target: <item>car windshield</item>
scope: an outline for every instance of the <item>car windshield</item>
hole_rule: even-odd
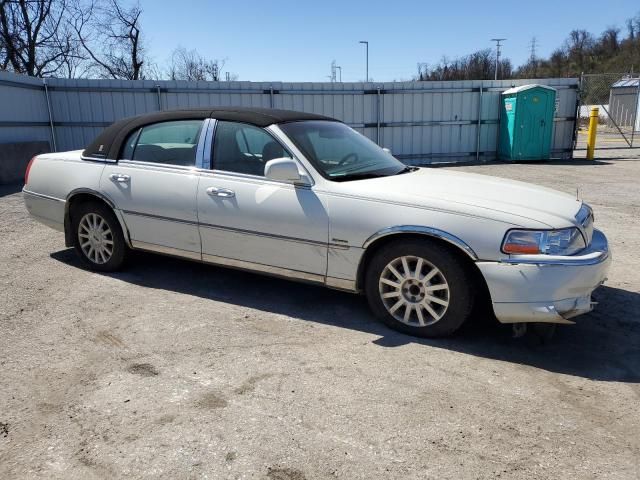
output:
[[[321,174],[326,178],[336,181],[343,181],[394,175],[411,170],[402,163],[383,150],[376,144],[343,123],[328,121],[299,121],[280,125],[280,127]]]

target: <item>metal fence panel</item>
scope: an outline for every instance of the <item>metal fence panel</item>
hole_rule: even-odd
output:
[[[572,152],[576,110],[578,79],[555,79],[483,81],[352,83],[224,82],[140,81],[73,79],[47,79],[47,92],[41,80],[0,71],[0,142],[51,139],[54,130],[58,151],[84,148],[106,125],[124,117],[161,110],[205,106],[239,106],[288,109],[326,115],[343,121],[382,146],[390,148],[395,156],[408,163],[419,164],[441,161],[491,160],[495,158],[498,133],[500,93],[510,87],[538,82],[558,88],[558,101],[552,150],[555,157],[569,158]],[[54,127],[49,128],[49,111]]]

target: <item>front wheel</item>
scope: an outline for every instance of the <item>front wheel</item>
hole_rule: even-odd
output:
[[[382,248],[374,257],[367,270],[365,288],[369,304],[374,313],[393,329],[416,336],[425,337],[441,337],[450,335],[458,329],[469,316],[473,306],[474,298],[471,278],[462,262],[446,248],[427,240],[410,240],[390,243]]]
[[[91,202],[82,204],[74,211],[72,216],[75,239],[75,248],[76,252],[83,262],[92,270],[109,272],[119,270],[124,262],[127,249],[120,225],[113,212],[105,205],[98,203]]]

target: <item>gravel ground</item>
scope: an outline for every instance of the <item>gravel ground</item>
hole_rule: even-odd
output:
[[[510,338],[510,329],[486,321],[470,324],[455,338],[437,341],[416,339],[392,332],[371,319],[363,297],[152,255],[138,254],[125,272],[106,276],[83,270],[60,234],[29,219],[16,188],[0,191],[0,478],[265,478],[269,479],[362,478],[492,479],[497,478],[638,479],[640,470],[640,159],[628,159],[542,164],[466,166],[455,169],[525,180],[574,193],[578,185],[596,212],[596,225],[608,234],[615,255],[609,283],[597,291],[598,309],[574,326],[559,327],[551,342],[541,347]]]

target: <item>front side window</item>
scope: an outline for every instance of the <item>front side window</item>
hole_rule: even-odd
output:
[[[131,133],[125,142],[121,156],[125,159],[164,164],[168,164],[184,166],[196,166],[196,150],[203,122],[202,120],[185,120],[181,121],[171,121],[148,125]]]
[[[329,121],[317,121],[302,121],[283,124],[279,126],[304,154],[307,158],[324,177],[336,181],[342,181],[393,175],[411,170],[367,138],[342,123]]]
[[[259,176],[264,176],[264,166],[269,160],[286,157],[291,158],[290,154],[268,133],[264,130],[255,126],[241,123],[220,121],[216,125],[213,156],[213,169]]]

